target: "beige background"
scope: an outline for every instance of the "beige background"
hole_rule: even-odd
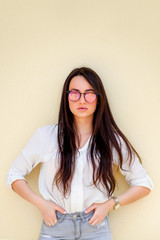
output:
[[[110,213],[110,221],[114,240],[160,240],[160,234],[159,228],[160,216],[159,198],[160,168],[159,153],[160,131],[159,127],[160,119],[160,73],[159,69],[160,57],[160,4],[158,0],[136,0],[132,1],[124,0],[119,1],[95,0],[0,0],[0,105],[1,109],[0,126],[1,165],[0,184],[0,239],[15,240],[36,240],[39,232],[42,219],[38,210],[7,188],[5,184],[5,176],[8,168],[37,128],[44,125],[56,123],[62,86],[67,75],[73,68],[85,65],[94,69],[101,77],[106,89],[113,114],[119,126],[130,140],[142,158],[144,166],[154,182],[154,190],[149,196],[137,202]],[[38,166],[27,178],[33,189],[38,192],[37,184],[39,168]],[[123,192],[128,187],[123,178],[118,173],[119,187],[119,192]]]

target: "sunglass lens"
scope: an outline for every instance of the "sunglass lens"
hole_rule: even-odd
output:
[[[95,101],[97,96],[96,95],[95,93],[87,93],[85,96],[86,101],[89,103],[91,103]]]
[[[71,91],[69,94],[69,99],[72,101],[78,101],[78,100],[80,97],[80,93],[76,91]]]

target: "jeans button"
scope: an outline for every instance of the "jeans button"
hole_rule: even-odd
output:
[[[73,214],[73,218],[76,219],[77,217],[76,213],[74,216]]]

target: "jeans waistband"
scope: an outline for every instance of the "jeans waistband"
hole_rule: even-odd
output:
[[[94,212],[94,210],[93,210],[89,213],[81,212],[77,212],[69,214],[70,213],[63,214],[58,211],[56,212],[57,218],[59,222],[63,222],[62,221],[64,218],[70,220],[75,220],[73,221],[79,220],[83,220],[81,221],[86,222],[86,220],[89,220],[92,216]]]

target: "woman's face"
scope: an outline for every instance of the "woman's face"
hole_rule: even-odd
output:
[[[75,121],[77,118],[80,119],[84,118],[89,119],[89,118],[93,119],[93,116],[96,109],[97,103],[97,97],[96,100],[94,102],[90,103],[87,102],[84,97],[84,94],[81,94],[81,96],[79,100],[75,102],[71,101],[69,97],[68,96],[69,106],[70,110],[74,116]],[[72,78],[69,85],[69,91],[75,90],[81,93],[87,93],[87,92],[91,93],[95,92],[93,88],[83,76],[76,76]]]

